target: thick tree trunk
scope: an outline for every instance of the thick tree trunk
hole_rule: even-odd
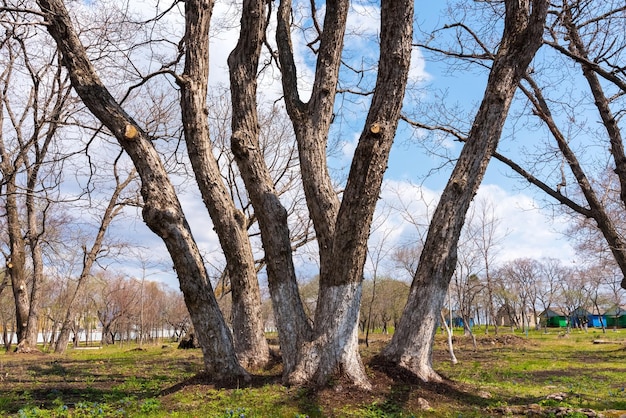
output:
[[[353,160],[342,201],[340,205],[327,172],[326,161],[326,142],[331,119],[348,4],[342,1],[327,3],[323,34],[321,38],[314,87],[310,102],[306,106],[294,96],[295,69],[289,68],[291,55],[282,50],[280,55],[283,68],[287,67],[284,84],[287,107],[294,122],[300,155],[302,174],[307,202],[317,235],[320,257],[320,288],[316,310],[313,342],[301,348],[296,368],[288,380],[296,384],[312,383],[322,386],[337,372],[357,386],[365,388],[370,387],[358,350],[358,325],[363,271],[371,223],[396,129],[406,86],[410,61],[413,20],[413,1],[382,1],[380,55],[376,87],[369,112]],[[288,10],[281,4],[278,36],[279,46],[289,48],[285,34]],[[312,116],[305,117],[307,112],[301,113],[305,106]]]
[[[300,347],[300,357],[295,369],[288,377],[289,384],[302,385],[312,384],[316,386],[322,386],[326,384],[331,376],[337,375],[341,378],[345,378],[352,384],[361,388],[367,389],[371,387],[358,351],[358,321],[362,287],[360,281],[344,285],[337,285],[320,288],[315,320],[315,337],[312,342]]]
[[[299,296],[294,265],[293,264],[287,213],[280,201],[259,144],[259,125],[257,107],[257,75],[259,58],[267,24],[266,2],[262,0],[246,0],[243,5],[240,37],[238,42],[228,59],[231,87],[231,101],[233,110],[231,147],[257,216],[264,250],[272,305],[277,325],[283,360],[283,373],[287,375],[294,369],[298,347],[311,339],[311,330]]]
[[[540,45],[548,6],[547,0],[505,0],[506,9],[504,34],[490,73],[484,97],[469,135],[433,216],[416,273],[411,288],[410,295],[395,333],[388,345],[381,354],[383,358],[409,370],[424,381],[437,381],[441,379],[432,367],[432,347],[438,317],[452,276],[456,266],[458,239],[471,201],[482,180],[488,163],[498,143],[507,114],[517,86]]]
[[[142,181],[141,193],[144,201],[143,214],[144,220],[150,229],[162,238],[170,254],[179,279],[181,289],[203,351],[206,373],[217,379],[249,379],[248,375],[237,360],[231,335],[217,304],[201,255],[192,235],[173,187],[155,149],[148,136],[120,106],[98,78],[73,27],[62,0],[38,0],[38,4],[45,17],[48,31],[56,42],[63,56],[63,62],[70,74],[72,85],[87,107],[116,137],[133,162]]]
[[[222,179],[217,161],[214,156],[208,128],[208,119],[205,111],[209,71],[209,32],[211,15],[214,2],[203,0],[190,0],[185,3],[186,25],[185,39],[186,43],[185,70],[180,80],[182,117],[188,153],[205,205],[209,212],[226,259],[232,292],[232,323],[235,347],[239,360],[245,367],[256,368],[264,366],[269,360],[269,349],[264,333],[264,329],[261,317],[261,299],[252,250],[247,233],[247,225],[243,213],[237,209]]]
[[[298,80],[291,39],[291,0],[280,0],[276,38],[281,66],[284,97],[287,111],[292,121],[297,140],[302,181],[308,209],[313,222],[318,243],[320,262],[320,270],[328,271],[331,258],[336,219],[340,204],[328,170],[326,155],[329,129],[332,121],[339,70],[349,4],[348,0],[327,1],[322,33],[320,37],[314,81],[310,99],[308,103],[301,102],[298,90]]]

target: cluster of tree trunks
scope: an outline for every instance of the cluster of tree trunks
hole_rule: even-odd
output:
[[[341,200],[333,186],[326,163],[326,151],[350,3],[346,0],[327,1],[310,100],[300,100],[291,34],[291,1],[284,0],[279,3],[276,41],[287,110],[292,120],[298,146],[302,181],[319,248],[320,266],[320,287],[313,328],[309,324],[298,296],[285,209],[279,201],[259,146],[259,132],[256,99],[256,73],[269,13],[267,2],[247,0],[243,4],[240,40],[229,58],[233,110],[231,147],[257,216],[265,250],[270,291],[279,331],[286,383],[323,385],[339,371],[357,386],[370,387],[358,350],[358,319],[364,263],[371,222],[400,115],[409,73],[412,44],[414,4],[411,0],[381,2],[380,53],[376,85]],[[207,371],[217,379],[247,379],[245,367],[259,366],[267,357],[267,347],[253,318],[258,318],[259,292],[244,219],[225,191],[213,154],[205,111],[208,76],[208,43],[213,1],[193,0],[185,1],[185,65],[183,73],[175,76],[181,91],[182,120],[189,157],[204,200],[222,245],[233,292],[233,335],[225,325],[198,250],[173,187],[148,135],[110,94],[89,59],[61,0],[38,0],[47,28],[59,47],[75,90],[90,110],[109,130],[132,159],[140,178],[144,221],[163,240],[171,255],[204,356]],[[456,261],[456,243],[466,212],[498,140],[511,99],[526,68],[540,44],[547,7],[546,1],[537,0],[530,2],[507,1],[504,35],[474,128],[439,205],[398,331],[383,356],[411,370],[426,381],[438,378],[430,366],[430,348],[438,313]]]
[[[260,131],[257,98],[257,75],[272,5],[262,0],[243,0],[239,41],[228,59],[232,108],[231,149],[257,219],[264,250],[270,293],[279,334],[286,383],[323,385],[338,372],[359,388],[371,387],[358,352],[358,327],[364,266],[372,220],[399,120],[409,76],[414,24],[413,0],[382,0],[380,10],[380,53],[375,86],[343,192],[338,194],[327,167],[327,148],[333,120],[350,0],[327,0],[322,25],[317,22],[316,61],[309,98],[305,102],[300,91],[292,37],[292,1],[280,0],[277,11],[276,50],[271,53],[280,68],[284,102],[296,136],[302,185],[318,245],[320,286],[313,325],[309,323],[298,293],[287,212],[280,199],[259,142]],[[109,91],[90,60],[63,0],[37,0],[43,21],[58,48],[74,89],[84,104],[108,130],[131,159],[141,183],[142,217],[149,228],[163,240],[172,259],[203,355],[207,372],[217,380],[249,380],[249,371],[264,365],[271,359],[260,321],[261,298],[246,218],[230,196],[222,178],[209,133],[207,106],[210,31],[214,0],[185,0],[184,67],[182,73],[163,71],[174,78],[180,90],[181,121],[190,164],[226,259],[226,270],[232,289],[232,332],[221,313],[203,260],[164,164],[149,135]],[[546,0],[506,0],[502,36],[492,62],[484,96],[458,160],[435,210],[406,305],[390,344],[381,352],[382,359],[407,369],[426,382],[441,380],[432,367],[432,344],[445,295],[457,262],[457,245],[467,212],[497,146],[513,98],[542,42],[549,4]],[[18,338],[30,344],[23,334],[34,311],[25,307],[36,303],[36,288],[28,302],[23,275],[25,242],[19,229],[11,234],[11,266],[9,270],[18,307]],[[577,45],[575,29],[567,12],[562,19],[572,41],[571,52],[586,60],[584,45]],[[585,74],[601,103],[602,93],[594,80],[594,69],[584,63]],[[612,139],[614,158],[625,160],[620,137]],[[532,96],[536,111],[549,120],[537,89]],[[35,263],[37,259],[36,236],[28,235]],[[623,255],[622,242],[607,236],[613,247]],[[17,214],[7,199],[8,225]],[[7,196],[15,195],[10,182],[6,182]],[[601,107],[608,123],[615,118]],[[10,170],[3,157],[3,177]]]

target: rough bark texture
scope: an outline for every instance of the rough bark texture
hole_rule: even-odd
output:
[[[291,0],[282,0],[279,6],[277,32],[276,36],[279,56],[282,68],[282,81],[286,107],[293,124],[297,140],[301,173],[308,209],[314,225],[319,249],[321,270],[327,270],[327,264],[332,256],[332,247],[336,218],[340,204],[329,174],[326,157],[326,150],[329,129],[332,119],[344,36],[349,5],[347,0],[327,1],[323,29],[320,38],[314,81],[310,99],[306,104],[299,97],[297,76],[290,35],[291,25]]]
[[[540,45],[548,6],[547,0],[506,0],[506,8],[504,33],[490,73],[484,97],[469,135],[433,216],[417,270],[413,280],[408,301],[392,340],[381,354],[383,358],[409,370],[424,381],[438,381],[441,377],[432,369],[432,345],[439,313],[451,278],[456,266],[458,239],[471,201],[483,177],[488,163],[498,143],[508,110],[518,84]]]
[[[227,262],[227,269],[231,284],[232,296],[232,323],[235,346],[240,361],[245,367],[256,368],[264,366],[269,360],[269,348],[265,337],[261,314],[261,299],[252,250],[247,232],[246,220],[242,212],[237,209],[222,179],[217,161],[214,156],[210,139],[206,106],[209,71],[209,32],[213,1],[192,0],[185,3],[186,28],[185,38],[186,46],[184,74],[180,77],[182,118],[187,148],[190,159],[203,200],[209,212]]]
[[[626,243],[615,226],[603,203],[596,193],[576,155],[570,147],[567,139],[557,126],[553,118],[547,103],[539,87],[531,78],[526,78],[532,89],[532,92],[525,90],[527,96],[535,108],[535,112],[545,123],[555,139],[559,148],[572,172],[589,207],[585,212],[576,211],[595,220],[598,228],[606,240],[618,266],[626,278]],[[623,280],[622,287],[626,284],[626,279]],[[576,210],[574,206],[568,205],[572,209]]]
[[[172,185],[155,149],[149,138],[116,101],[98,78],[74,29],[62,0],[38,0],[38,4],[45,16],[47,28],[63,55],[63,62],[70,74],[72,85],[86,106],[116,137],[133,162],[142,181],[141,193],[144,201],[143,218],[150,229],[162,238],[172,258],[192,321],[203,350],[206,372],[217,379],[248,379],[248,375],[239,363],[236,357],[230,332],[225,323],[212,290],[202,258],[190,230]]]
[[[332,114],[348,6],[346,1],[327,2],[323,33],[321,37],[313,90],[310,101],[304,105],[297,96],[295,68],[288,36],[289,9],[287,2],[281,2],[277,38],[279,46],[287,108],[293,121],[299,148],[302,175],[307,202],[317,235],[320,257],[320,287],[316,310],[313,342],[301,348],[296,368],[289,378],[290,382],[296,384],[312,383],[323,386],[334,373],[340,373],[357,386],[368,388],[369,384],[358,351],[358,318],[363,271],[371,222],[398,121],[409,70],[413,21],[413,1],[383,1],[381,5],[381,26],[380,55],[376,88],[361,137],[356,149],[341,205],[333,188],[326,166],[326,144]]]
[[[590,62],[587,50],[573,20],[571,7],[564,5],[563,23],[569,36],[570,42],[570,51],[575,55],[581,58],[581,68],[584,76],[588,83],[594,99],[595,104],[607,133],[610,143],[610,149],[615,165],[615,169],[620,185],[620,196],[622,203],[626,206],[626,154],[624,150],[623,140],[618,122],[611,110],[610,106],[594,67]],[[606,239],[613,254],[624,276],[620,286],[626,290],[626,245],[616,232],[612,224],[607,226],[605,221],[603,226],[598,220],[598,225]]]
[[[318,244],[320,261],[320,283],[324,280],[322,271],[331,271],[329,264],[332,252],[332,243],[336,219],[339,208],[339,200],[333,186],[328,170],[326,155],[327,138],[332,117],[349,2],[345,0],[335,0],[327,2],[323,30],[321,34],[314,82],[310,100],[306,104],[299,98],[297,75],[291,39],[291,0],[282,0],[279,5],[276,37],[281,68],[284,97],[287,111],[292,121],[297,141],[301,175],[307,205],[314,227]],[[319,359],[318,352],[325,350],[315,347],[310,343],[300,343],[288,351],[288,357],[282,357],[287,366],[284,377],[287,382],[293,384],[305,384],[312,382],[318,362],[305,366],[309,358]],[[272,294],[274,305],[281,307],[286,302],[279,299],[290,295]],[[321,283],[317,303],[326,306],[329,302],[324,302]],[[288,285],[280,284],[276,289],[286,293],[289,289]],[[305,328],[297,333],[299,336],[311,332]],[[329,349],[327,353],[337,353],[336,349]],[[323,376],[318,376],[317,381],[322,380]],[[290,337],[287,333],[283,339]],[[338,356],[332,361],[340,360]],[[352,331],[347,334],[352,337]],[[361,376],[358,381],[364,380]]]
[[[231,147],[257,217],[264,249],[268,279],[274,315],[278,329],[283,361],[283,372],[286,376],[294,369],[298,347],[311,339],[311,330],[299,296],[295,270],[293,263],[287,213],[280,201],[261,149],[259,142],[259,124],[257,108],[257,75],[259,59],[268,20],[266,11],[267,5],[264,0],[246,0],[243,5],[240,37],[228,60],[230,75],[232,112],[232,130]]]

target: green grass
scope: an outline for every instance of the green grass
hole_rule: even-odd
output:
[[[63,357],[52,354],[30,355],[0,354],[0,416],[19,417],[296,417],[478,417],[496,415],[516,416],[517,409],[531,406],[550,416],[552,407],[572,408],[565,416],[576,417],[580,408],[591,408],[609,417],[626,414],[626,330],[608,333],[573,331],[565,337],[560,331],[520,333],[502,332],[499,338],[477,329],[478,350],[474,351],[471,341],[456,330],[455,351],[460,363],[454,366],[448,361],[445,341],[442,335],[437,336],[434,353],[434,367],[452,382],[444,385],[427,385],[396,379],[375,367],[367,367],[375,389],[367,393],[354,391],[338,382],[321,391],[285,387],[280,384],[280,370],[274,369],[255,375],[251,386],[226,389],[215,387],[198,376],[203,368],[201,351],[145,346],[143,350],[112,346],[97,350],[69,350]],[[362,347],[366,360],[384,345],[380,335],[375,335],[369,348]],[[596,339],[608,340],[610,344],[593,344]]]

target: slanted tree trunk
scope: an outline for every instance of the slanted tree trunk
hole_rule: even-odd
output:
[[[376,89],[354,157],[341,204],[332,186],[326,163],[326,147],[328,131],[331,121],[344,33],[349,1],[327,2],[323,30],[320,40],[314,86],[310,101],[306,104],[300,101],[297,93],[295,68],[289,35],[290,3],[283,0],[280,5],[277,38],[283,74],[283,84],[287,109],[294,124],[298,144],[306,201],[315,227],[320,257],[320,287],[316,309],[313,340],[300,349],[295,370],[287,377],[290,383],[324,385],[333,374],[339,372],[352,383],[363,388],[370,387],[358,350],[358,324],[363,272],[371,223],[393,139],[395,135],[409,70],[413,22],[413,2],[408,0],[398,1],[383,1],[381,5],[381,25],[380,56]]]
[[[619,180],[620,188],[620,196],[623,205],[626,205],[626,155],[618,120],[611,110],[608,99],[604,92],[598,77],[592,65],[586,63],[590,62],[587,50],[582,40],[577,27],[573,20],[572,7],[564,2],[563,24],[567,31],[570,41],[570,51],[581,59],[581,66],[583,74],[589,85],[596,106],[609,139],[610,145],[610,150],[615,166],[614,170]],[[626,245],[621,238],[616,243],[610,227],[606,227],[598,220],[598,226],[607,240],[617,263],[624,274],[624,278],[621,283],[622,288],[626,289]]]
[[[311,329],[299,295],[292,255],[287,213],[279,198],[259,144],[259,121],[257,109],[257,75],[259,59],[267,25],[267,2],[263,0],[245,0],[243,4],[240,37],[236,46],[229,56],[228,61],[230,77],[232,112],[232,127],[231,148],[258,219],[265,256],[270,294],[278,331],[283,361],[283,369],[286,376],[295,365],[298,348],[311,339]]]
[[[213,292],[203,260],[184,215],[179,201],[160,159],[148,136],[123,109],[106,88],[97,75],[72,25],[68,12],[61,0],[37,0],[46,21],[46,27],[63,55],[63,63],[70,74],[72,85],[86,106],[116,137],[133,162],[142,181],[141,192],[144,202],[142,214],[146,225],[164,241],[176,270],[183,295],[203,351],[206,373],[217,379],[249,379],[247,372],[242,368],[236,357],[231,334],[221,313]]]
[[[497,146],[510,105],[519,82],[540,45],[548,7],[548,0],[505,0],[506,9],[503,36],[489,76],[485,94],[469,135],[449,180],[443,192],[432,219],[419,263],[411,288],[408,301],[394,335],[381,354],[383,358],[409,370],[424,381],[440,381],[441,377],[432,368],[432,347],[437,321],[457,260],[457,244],[469,205],[482,180],[488,163]]]
[[[454,352],[453,341],[453,337],[451,328],[448,325],[444,316],[444,315],[443,311],[440,311],[440,317],[447,336],[447,342],[450,359],[452,364],[457,364],[458,362]]]
[[[185,66],[183,74],[178,80],[181,90],[181,103],[183,125],[188,153],[203,200],[209,212],[227,263],[227,269],[231,284],[232,296],[232,324],[235,347],[239,360],[245,367],[256,368],[264,366],[269,360],[269,349],[264,333],[261,312],[261,299],[253,255],[247,231],[248,226],[244,214],[237,209],[222,179],[219,167],[213,153],[206,110],[207,106],[206,102],[209,71],[209,34],[210,22],[214,0],[192,0],[185,3],[186,33]]]
[[[99,254],[102,248],[106,232],[113,219],[121,212],[122,208],[118,201],[121,194],[136,177],[136,172],[133,170],[124,181],[120,181],[117,171],[115,171],[116,186],[111,196],[101,219],[99,228],[92,245],[90,249],[84,248],[83,261],[81,272],[78,278],[76,287],[72,295],[67,303],[67,307],[59,335],[55,342],[54,349],[55,353],[64,353],[67,347],[75,318],[77,314],[75,302],[80,296],[90,277],[93,265],[96,261]]]

